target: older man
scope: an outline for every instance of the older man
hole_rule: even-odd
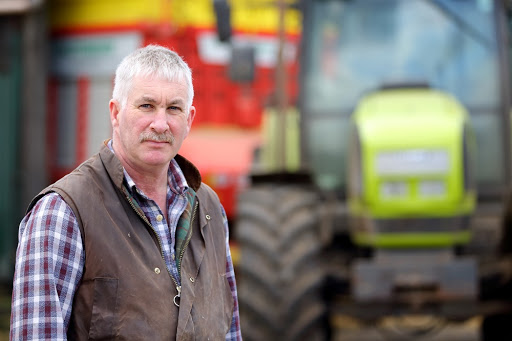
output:
[[[216,194],[202,182],[198,170],[177,152],[190,130],[194,117],[192,76],[189,67],[176,53],[163,47],[150,45],[127,56],[117,68],[112,101],[109,105],[113,134],[98,153],[71,173],[45,189],[33,200],[20,226],[13,294],[10,336],[12,340],[72,339],[167,340],[241,340],[236,287],[228,240],[227,218]]]

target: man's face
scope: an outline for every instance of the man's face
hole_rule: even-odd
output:
[[[125,106],[121,108],[121,104],[113,99],[110,103],[110,113],[113,130],[114,149],[124,166],[137,171],[143,171],[162,166],[167,167],[168,163],[178,152],[184,139],[188,135],[195,113],[195,107],[190,107],[187,111],[187,84],[183,81],[170,82],[156,77],[135,77],[132,81]]]

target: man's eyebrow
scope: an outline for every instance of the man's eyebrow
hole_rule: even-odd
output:
[[[169,105],[173,105],[177,104],[182,105],[186,102],[182,99],[180,98],[176,98],[178,99],[175,99],[167,103],[168,107]]]
[[[140,98],[140,101],[144,102],[155,103],[156,103],[156,100],[153,98],[148,96],[144,96]]]
[[[148,103],[155,104],[157,103],[157,100],[150,96],[145,95],[141,97],[140,98],[138,102]],[[183,105],[185,104],[185,100],[180,98],[177,98],[172,100],[166,104],[167,106],[178,105]]]

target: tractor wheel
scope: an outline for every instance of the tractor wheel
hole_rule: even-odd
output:
[[[512,340],[512,332],[511,328],[512,320],[512,313],[505,313],[503,314],[498,314],[489,316],[485,316],[482,322],[481,329],[481,341],[505,341]]]
[[[313,191],[289,185],[263,185],[248,190],[240,196],[237,209],[238,213],[236,228],[240,251],[240,261],[238,265],[239,279],[238,290],[243,338],[248,341],[275,340],[285,341],[300,340],[326,340],[328,332],[326,308],[322,296],[324,273],[320,259],[321,245],[318,230],[318,195]]]

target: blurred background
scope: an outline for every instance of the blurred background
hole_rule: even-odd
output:
[[[502,0],[15,0],[0,0],[0,97],[2,102],[0,133],[0,216],[0,340],[8,339],[10,301],[18,225],[30,200],[44,187],[62,177],[94,153],[111,133],[108,107],[116,66],[128,52],[152,43],[168,46],[183,56],[193,71],[197,117],[180,153],[198,165],[204,180],[217,191],[229,217],[232,249],[238,281],[242,328],[245,340],[510,340],[511,242],[508,196],[512,177],[510,123],[511,3]]]

